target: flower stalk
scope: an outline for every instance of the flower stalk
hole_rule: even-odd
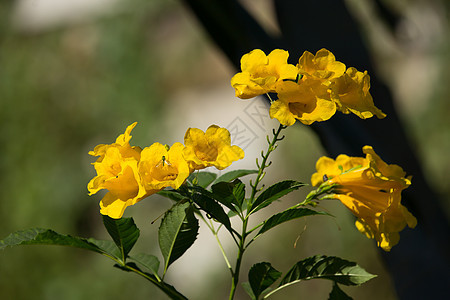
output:
[[[271,165],[271,162],[268,162],[269,157],[272,152],[277,148],[277,142],[283,140],[285,136],[279,137],[282,130],[287,127],[281,124],[280,124],[277,130],[273,130],[273,137],[271,140],[267,136],[268,145],[269,143],[266,153],[262,152],[261,151],[262,161],[260,165],[257,160],[258,173],[254,183],[250,182],[252,189],[250,197],[248,200],[248,209],[243,219],[242,217],[242,230],[238,246],[238,252],[235,267],[233,272],[232,270],[232,282],[229,299],[232,300],[235,294],[237,286],[239,282],[240,270],[244,253],[250,243],[246,244],[246,238],[254,229],[249,232],[247,232],[249,217],[252,212],[252,206],[255,200],[255,196],[260,190],[259,185],[264,177],[265,173],[264,169]]]

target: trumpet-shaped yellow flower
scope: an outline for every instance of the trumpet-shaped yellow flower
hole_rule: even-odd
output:
[[[328,50],[323,48],[314,55],[306,50],[300,58],[297,66],[299,74],[303,75],[307,79],[311,79],[320,80],[324,84],[328,85],[332,82],[330,81],[343,75],[346,69],[345,64],[335,60],[335,56]]]
[[[191,170],[199,170],[210,166],[214,166],[218,169],[221,170],[231,165],[231,163],[240,159],[244,158],[244,151],[239,147],[235,145],[231,146],[231,140],[229,131],[225,128],[221,128],[216,125],[211,125],[205,132],[196,128],[189,128],[186,133],[184,139],[185,145],[186,147],[183,152],[184,157],[189,163]]]
[[[276,118],[282,125],[291,126],[298,120],[304,124],[309,125],[316,121],[325,121],[332,117],[336,111],[336,105],[334,101],[333,102],[326,86],[322,84],[319,80],[310,80],[300,80],[298,83],[290,81],[285,81],[277,87],[278,97],[279,99],[272,103],[269,112],[271,118]]]
[[[170,187],[177,189],[182,185],[190,173],[188,164],[182,154],[184,147],[181,143],[176,143],[169,147],[159,143],[155,143],[148,147],[144,148],[141,153],[141,158],[138,167],[139,173],[143,181],[143,183],[147,191],[152,192],[158,191],[166,187]]]
[[[383,250],[388,251],[399,242],[399,233],[407,224],[411,229],[417,225],[417,219],[401,203],[401,191],[411,185],[411,177],[405,177],[406,173],[397,165],[385,164],[369,145],[362,148],[367,158],[353,157],[339,155],[336,160],[326,157],[321,157],[316,164],[317,172],[311,177],[312,184],[316,186],[324,182],[331,185],[337,184],[333,191],[332,197],[339,200],[357,217],[356,226],[358,230],[369,238],[374,238]]]
[[[123,215],[125,208],[136,203],[149,195],[141,183],[137,168],[141,150],[139,147],[131,147],[129,143],[131,136],[130,134],[136,123],[134,123],[127,128],[124,134],[120,135],[113,144],[107,145],[98,145],[94,150],[89,152],[90,155],[96,156],[100,156],[94,164],[97,175],[88,184],[88,188],[90,195],[94,194],[103,189],[107,189],[108,191],[100,202],[100,212],[113,218],[119,218]]]
[[[370,87],[370,78],[366,71],[363,73],[350,66],[342,76],[333,80],[332,88],[332,92],[336,94],[338,99],[337,103],[339,112],[340,111],[347,114],[351,112],[363,119],[369,118],[375,115],[379,118],[384,118],[386,115],[379,109],[375,106],[371,95],[369,91]]]
[[[287,51],[279,49],[274,49],[267,57],[262,50],[256,49],[246,54],[241,59],[241,72],[235,75],[231,80],[232,87],[235,88],[236,96],[243,99],[247,99],[270,92],[275,92],[276,85],[286,79],[295,80],[298,73],[297,68],[293,65],[286,63],[289,55]]]

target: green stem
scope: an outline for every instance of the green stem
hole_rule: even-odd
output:
[[[220,249],[226,263],[226,264],[230,271],[233,276],[233,270],[224,250],[217,233],[219,232],[217,231],[215,231],[211,220],[211,226],[210,228],[213,233],[213,234],[215,237]]]
[[[286,126],[280,124],[276,132],[274,130],[274,135],[272,141],[269,141],[269,146],[265,155],[263,152],[262,155],[263,160],[259,168],[259,170],[253,186],[252,184],[252,192],[249,201],[249,207],[247,211],[251,211],[251,205],[253,204],[255,196],[258,191],[258,185],[264,176],[265,174],[263,170],[271,164],[266,164],[269,156],[271,152],[273,152],[276,148],[276,142],[281,140],[282,138],[279,139],[278,137],[281,131],[282,130],[286,128]]]
[[[257,165],[259,170],[256,178],[254,184],[251,184],[252,190],[248,205],[247,212],[245,216],[242,220],[242,230],[239,241],[238,252],[234,272],[232,270],[232,282],[229,299],[230,300],[234,299],[235,292],[239,282],[240,270],[244,253],[248,245],[245,244],[248,234],[247,229],[249,216],[251,215],[251,207],[255,200],[255,197],[258,191],[259,191],[258,186],[265,174],[264,169],[270,165],[270,163],[267,163],[270,153],[276,149],[276,143],[284,138],[279,138],[279,135],[282,129],[284,129],[287,127],[280,124],[279,128],[273,132],[274,135],[271,141],[267,138],[269,145],[266,153],[262,152],[262,163]]]
[[[234,272],[232,272],[232,284],[230,292],[229,300],[231,300],[234,298],[235,292],[239,282],[240,269],[242,261],[243,255],[246,249],[245,246],[246,231],[248,223],[248,219],[247,218],[243,221],[242,234],[238,248],[238,252]]]

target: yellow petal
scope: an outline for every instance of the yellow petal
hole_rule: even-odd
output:
[[[339,110],[344,113],[348,113],[351,112],[363,119],[369,118],[375,115],[380,119],[386,116],[382,111],[375,106],[371,95],[369,91],[370,87],[370,78],[366,70],[364,73],[357,71],[355,68],[351,67],[342,76],[334,80],[331,88],[338,96]]]
[[[271,118],[273,119],[273,118],[277,119],[280,123],[281,124],[285,126],[290,126],[294,124],[296,120],[294,115],[293,115],[289,109],[289,104],[279,100],[275,100],[277,101],[272,102],[269,112]]]
[[[340,77],[344,73],[346,68],[344,64],[335,60],[335,56],[329,51],[325,49],[318,50],[315,55],[307,51],[306,50],[300,58],[297,66],[300,74],[312,79],[319,80],[328,86],[331,83],[330,80]]]
[[[108,192],[103,198],[100,203],[100,213],[104,215],[107,215],[112,218],[117,219],[122,217],[126,207],[128,206],[127,201],[124,201],[120,199],[116,196],[114,195],[110,192]]]
[[[238,73],[232,77],[231,82],[232,87],[235,88],[235,92],[236,96],[242,99],[247,99],[255,97],[266,93],[266,91],[257,81],[253,80],[249,72],[242,72]]]
[[[242,71],[255,72],[259,67],[260,66],[269,64],[268,63],[268,59],[264,52],[260,49],[256,49],[242,56],[241,61],[241,69]]]
[[[126,128],[125,133],[120,135],[119,136],[116,140],[116,143],[122,146],[126,144],[131,140],[132,136],[131,137],[131,132],[133,129],[137,124],[137,122],[134,122]]]

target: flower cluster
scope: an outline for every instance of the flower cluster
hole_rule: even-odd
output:
[[[386,163],[376,154],[371,146],[364,146],[363,151],[367,157],[351,157],[341,154],[334,160],[327,157],[321,157],[316,164],[317,172],[312,175],[311,181],[313,186],[334,186],[330,197],[341,201],[357,218],[355,225],[359,231],[369,238],[375,238],[379,247],[387,251],[399,242],[399,233],[407,224],[411,229],[417,225],[417,219],[401,203],[401,191],[411,185],[411,177],[405,177],[406,174],[400,166]]]
[[[248,99],[262,94],[277,93],[278,100],[272,101],[269,114],[271,118],[276,118],[282,125],[291,126],[298,120],[304,124],[309,125],[317,121],[324,121],[330,119],[337,110],[347,114],[351,112],[364,119],[369,118],[375,115],[379,118],[384,118],[385,114],[374,105],[372,97],[369,92],[370,84],[370,78],[366,71],[361,72],[352,67],[347,68],[343,63],[335,60],[335,56],[329,51],[321,48],[315,55],[307,51],[303,53],[296,66],[287,63],[289,55],[287,51],[279,49],[273,50],[267,57],[263,51],[256,49],[244,55],[241,59],[241,72],[231,78],[231,84],[235,89],[237,98]]]
[[[89,152],[91,156],[100,156],[93,164],[97,174],[88,184],[88,189],[91,195],[103,189],[109,190],[100,202],[100,213],[115,218],[121,218],[126,208],[155,193],[167,187],[178,189],[192,172],[211,166],[221,170],[231,165],[232,162],[244,158],[244,151],[237,146],[231,146],[230,134],[227,129],[212,125],[204,132],[196,128],[189,128],[186,133],[184,141],[185,145],[176,142],[170,147],[157,142],[143,149],[137,146],[130,146],[131,132],[137,123],[133,123],[117,138],[115,143],[96,146],[94,150]]]

